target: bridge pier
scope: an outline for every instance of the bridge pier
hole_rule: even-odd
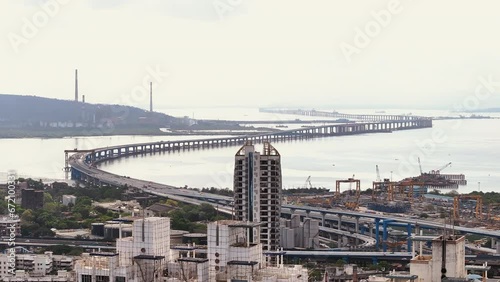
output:
[[[359,219],[360,219],[357,215],[355,218],[355,233],[359,233]],[[357,238],[355,238],[355,245],[358,246],[359,244],[359,239]]]
[[[321,212],[321,223],[324,228],[325,226],[325,222],[326,214],[325,212]]]
[[[407,228],[407,237],[408,235],[407,244],[407,250],[408,252],[412,252],[412,240],[410,239],[412,234],[412,227],[411,223],[408,223]]]
[[[376,249],[378,252],[380,245],[380,240],[379,235],[380,220],[381,219],[377,218],[375,220],[375,230],[376,234],[375,232],[376,240]]]
[[[387,232],[388,225],[391,221],[392,220],[388,220],[384,219],[383,222],[383,243],[382,241],[383,251],[386,252],[387,250],[387,242],[386,244],[388,237],[388,230]]]

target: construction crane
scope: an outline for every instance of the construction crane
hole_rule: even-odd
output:
[[[376,171],[377,177],[376,181],[379,182],[381,182],[381,178],[379,168],[377,164],[376,167]]]
[[[454,219],[457,220],[460,218],[459,209],[460,211],[460,201],[461,199],[465,199],[476,200],[475,211],[475,216],[476,218],[481,220],[482,218],[482,196],[478,195],[458,195],[454,197],[454,201],[453,208]]]
[[[432,171],[432,173],[436,174],[440,174],[441,171],[450,166],[451,166],[452,163],[450,162],[446,164],[440,168],[436,170]]]
[[[354,183],[356,184],[356,188],[354,197],[355,197],[354,201],[349,200],[348,198],[345,202],[345,206],[350,209],[355,210],[358,208],[358,204],[360,195],[360,180],[358,179],[354,179],[355,175],[353,173],[353,177],[346,180],[336,180],[336,185],[335,198],[340,199],[340,194],[341,196],[340,189],[340,184],[343,183],[349,183],[350,187],[348,193],[348,197],[352,192],[352,184]]]
[[[310,180],[311,178],[311,176],[308,176],[305,182],[304,187],[304,188],[308,188],[309,185],[309,188],[313,188],[313,187]]]
[[[418,158],[418,162],[421,176],[423,173],[421,162],[419,156]]]

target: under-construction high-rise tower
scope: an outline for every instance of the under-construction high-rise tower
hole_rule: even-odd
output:
[[[281,207],[282,179],[281,174],[280,155],[276,149],[267,142],[264,142],[264,150],[262,153],[256,152],[254,146],[248,141],[244,146],[239,149],[235,156],[234,183],[234,211],[236,220],[261,223],[260,240],[263,246],[263,251],[274,251],[278,250],[280,239],[279,227]]]

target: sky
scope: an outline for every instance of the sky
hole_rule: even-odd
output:
[[[149,105],[147,83],[152,80],[156,108],[269,106],[298,107],[355,107],[436,108],[453,109],[456,105],[478,100],[477,108],[500,106],[500,83],[496,83],[491,96],[474,99],[475,92],[484,80],[500,81],[500,39],[498,35],[500,2],[496,0],[472,1],[440,0],[368,0],[364,1],[312,0],[308,1],[275,0],[1,0],[0,5],[0,93],[30,95],[62,99],[74,99],[74,69],[79,70],[79,93],[85,95],[88,103],[128,104],[147,109]]]

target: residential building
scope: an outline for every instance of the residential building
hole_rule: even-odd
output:
[[[116,249],[117,253],[94,253],[86,254],[79,260],[74,264],[78,282],[157,282],[162,281],[164,272],[168,261],[171,261],[170,242],[170,218],[150,217],[148,218],[138,219],[134,220],[132,228],[133,237],[129,237],[117,239]]]
[[[301,224],[300,215],[296,214],[293,214],[290,220],[281,219],[282,221],[280,232],[281,241],[280,242],[282,248],[287,249],[299,248],[312,249],[319,248],[319,221],[309,218],[305,218],[303,223]]]
[[[22,270],[29,276],[44,276],[48,274],[54,270],[72,270],[73,264],[73,258],[67,256],[55,255],[51,252],[46,252],[43,254],[16,254],[15,258],[16,260],[15,262],[16,270]],[[0,254],[0,277],[12,276],[9,273],[9,254]]]
[[[281,201],[282,188],[281,165],[280,155],[276,149],[268,142],[264,142],[264,149],[262,153],[255,151],[255,147],[249,142],[239,149],[235,156],[234,183],[234,203],[235,219],[241,221],[257,223],[261,225],[260,238],[264,251],[275,251],[279,248],[280,240],[280,223]]]
[[[308,274],[307,270],[298,265],[284,266],[282,256],[277,256],[277,267],[266,267],[263,251],[262,244],[259,239],[260,229],[259,223],[230,220],[223,220],[208,224],[208,251],[207,256],[209,260],[209,281],[244,281],[248,282],[257,281],[292,281],[303,282],[308,281]]]
[[[14,217],[6,216],[0,216],[0,236],[3,237],[10,237],[13,230],[14,232],[12,233],[16,235],[14,236],[21,236],[20,220],[17,216],[13,218]]]
[[[22,189],[21,192],[21,207],[24,209],[28,209],[35,210],[43,208],[44,200],[44,191],[42,190],[28,189]]]

